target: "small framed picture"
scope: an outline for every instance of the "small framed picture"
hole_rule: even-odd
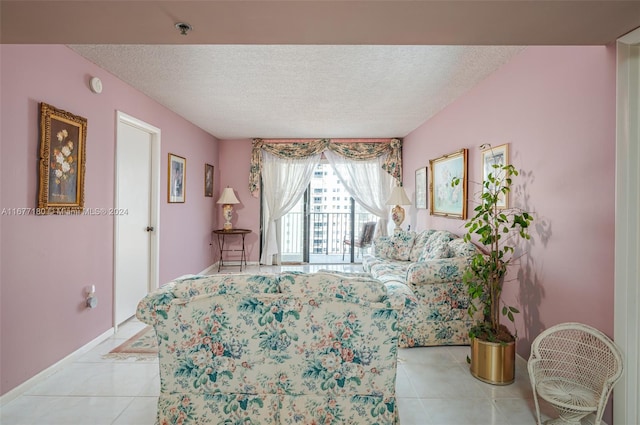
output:
[[[455,152],[430,161],[431,182],[429,186],[430,190],[430,215],[462,219],[466,219],[467,211],[467,149],[462,149]],[[460,184],[454,185],[452,183],[454,179],[460,179]]]
[[[169,153],[168,170],[168,203],[185,203],[186,179],[186,159],[182,157]]]
[[[40,103],[40,156],[39,167],[38,214],[61,214],[82,211],[84,204],[85,148],[87,129],[87,119],[59,109],[45,103]]]
[[[209,164],[205,163],[204,178],[204,197],[213,197],[213,188],[214,170],[214,166]]]
[[[496,147],[487,146],[481,153],[482,166],[483,174],[482,178],[483,184],[488,178],[489,174],[493,174],[493,177],[499,180],[502,180],[502,172],[498,167],[509,164],[509,153],[508,144],[504,144]],[[509,207],[509,198],[508,193],[502,193],[499,198],[497,207],[501,209],[505,209]]]
[[[427,198],[427,167],[423,167],[415,170],[415,205],[417,209],[426,209],[428,205]]]

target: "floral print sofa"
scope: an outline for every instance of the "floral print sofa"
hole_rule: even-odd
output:
[[[277,274],[190,276],[176,280],[149,294],[138,305],[137,318],[155,327],[158,341],[161,389],[158,405],[157,424],[174,424],[397,424],[395,385],[398,338],[398,310],[389,305],[385,286],[379,281],[364,277],[349,277],[326,274],[281,273]]]
[[[479,252],[477,247],[450,232],[442,230],[426,230],[419,233],[398,230],[391,236],[378,237],[374,242],[374,253],[363,256],[363,270],[386,284],[390,300],[397,306],[403,306],[399,324],[400,328],[399,345],[403,347],[445,345],[462,345],[469,344],[468,331],[475,321],[481,318],[481,311],[475,318],[470,318],[467,312],[469,299],[466,287],[462,282],[462,275],[472,256]]]

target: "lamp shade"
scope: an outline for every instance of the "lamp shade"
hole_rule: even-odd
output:
[[[232,188],[228,187],[226,187],[223,191],[220,198],[217,202],[219,204],[237,204],[240,202],[235,195],[235,194]]]
[[[411,202],[407,196],[405,191],[402,186],[397,186],[393,188],[390,196],[386,202],[386,205],[411,205]]]

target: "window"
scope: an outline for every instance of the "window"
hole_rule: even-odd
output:
[[[289,225],[282,227],[283,252],[289,257],[295,257],[298,262],[307,256],[309,263],[320,263],[328,261],[351,261],[346,257],[342,257],[344,235],[349,232],[352,208],[350,195],[342,186],[341,182],[333,172],[328,163],[313,169],[312,175],[317,178],[312,179],[309,186],[308,209],[308,216],[305,222],[302,206],[299,210],[286,215],[298,214],[294,220],[290,219],[290,235],[287,230]],[[359,230],[362,222],[369,221],[369,214],[356,205],[353,211],[356,234]],[[304,201],[299,202],[303,205]]]

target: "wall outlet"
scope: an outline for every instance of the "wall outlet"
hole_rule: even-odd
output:
[[[87,296],[86,302],[86,306],[89,308],[93,308],[97,307],[98,300],[96,295],[95,294],[95,285],[91,285],[91,287]]]
[[[96,296],[89,296],[86,301],[86,304],[88,308],[96,308],[98,303],[98,300]]]

